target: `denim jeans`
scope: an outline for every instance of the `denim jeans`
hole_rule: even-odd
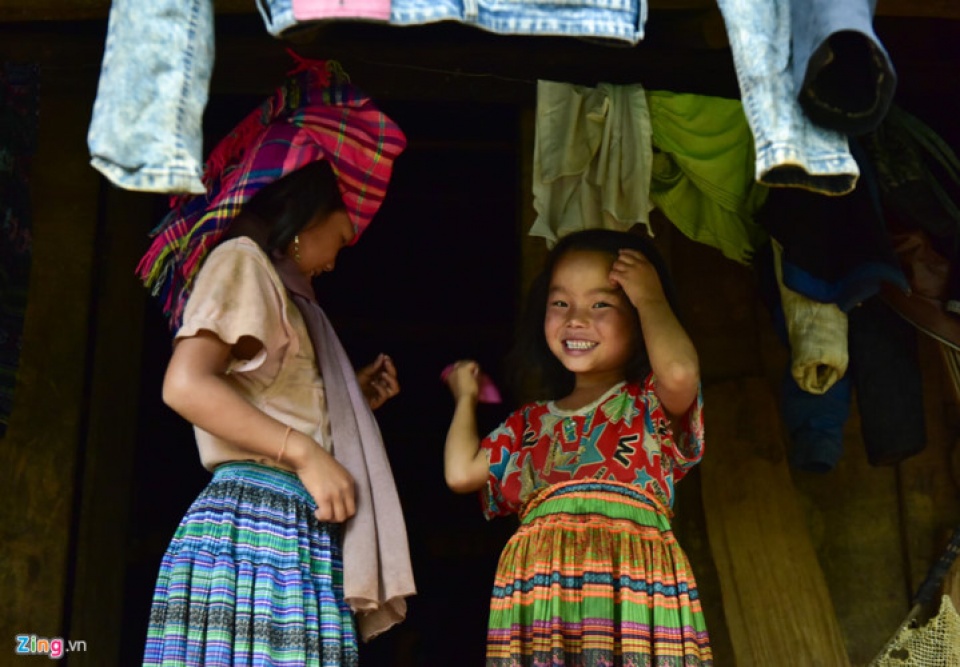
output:
[[[202,118],[207,101],[214,56],[213,0],[114,0],[111,7],[101,72],[88,135],[91,164],[115,185],[128,190],[167,193],[203,193]]]
[[[292,0],[256,0],[256,4],[264,23],[267,32],[274,36],[279,38],[284,32],[296,26],[298,22],[295,18],[293,9]]]
[[[805,114],[799,104],[791,69],[791,0],[717,0],[724,19],[745,113],[753,135],[756,151],[756,178],[761,183],[773,186],[793,186],[827,194],[844,194],[854,190],[860,171],[850,151],[845,134],[815,125]]]
[[[876,129],[888,111],[896,88],[896,73],[886,51],[876,36],[872,24],[876,0],[791,0],[792,52],[794,84],[801,107],[812,121],[825,127],[857,136]]]
[[[543,0],[392,0],[390,23],[401,25],[422,24],[447,20],[454,20],[500,34],[574,37],[616,40],[634,45],[643,39],[647,12],[647,0],[578,0],[560,3]]]

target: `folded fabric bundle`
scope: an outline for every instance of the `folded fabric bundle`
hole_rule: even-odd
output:
[[[805,391],[815,394],[822,394],[845,375],[849,359],[847,347],[848,324],[847,315],[834,304],[816,302],[790,289],[783,284],[780,266],[780,245],[772,240],[774,264],[780,295],[780,299],[791,355],[790,371],[798,386]]]

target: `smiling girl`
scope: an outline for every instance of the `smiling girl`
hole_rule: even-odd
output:
[[[480,491],[486,518],[517,513],[521,524],[501,554],[492,594],[487,642],[487,667],[534,665],[594,667],[631,664],[682,667],[712,664],[712,655],[697,588],[690,566],[670,527],[674,485],[703,457],[703,440],[699,366],[696,350],[674,313],[669,280],[656,248],[643,236],[606,230],[590,230],[567,235],[556,244],[529,294],[525,317],[514,353],[522,378],[538,387],[538,399],[521,407],[481,441],[477,431],[478,364],[468,360],[458,362],[448,380],[456,405],[445,446],[445,475],[448,486],[459,494]]]

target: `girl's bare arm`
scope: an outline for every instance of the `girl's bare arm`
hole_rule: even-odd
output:
[[[643,336],[652,368],[657,380],[657,395],[666,411],[672,415],[680,415],[686,412],[696,399],[700,381],[699,361],[695,347],[670,306],[655,268],[641,252],[623,249],[611,269],[611,279],[619,283],[639,314]]]
[[[344,521],[355,513],[354,481],[350,475],[334,458],[307,435],[294,430],[287,434],[287,426],[258,409],[237,392],[224,378],[234,349],[209,331],[200,331],[198,335],[178,340],[167,368],[163,384],[163,399],[166,404],[194,425],[249,452],[255,456],[276,460],[283,446],[282,463],[296,472],[318,505],[317,516],[320,521]]]
[[[457,363],[453,371],[447,380],[456,401],[454,412],[446,439],[444,453],[444,471],[446,483],[454,491],[460,493],[469,493],[481,489],[488,479],[489,466],[485,453],[480,450],[476,414],[477,397],[479,392],[478,380],[479,366],[473,361],[463,361]]]

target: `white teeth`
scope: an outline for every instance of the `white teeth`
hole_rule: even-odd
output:
[[[568,340],[563,342],[568,349],[581,350],[585,350],[590,349],[596,346],[596,343],[594,342],[582,340]]]

